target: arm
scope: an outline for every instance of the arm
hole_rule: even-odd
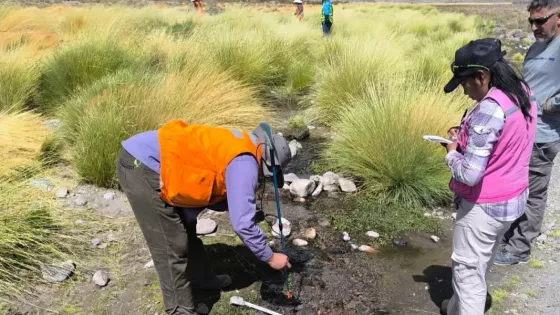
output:
[[[462,154],[453,149],[448,152],[445,159],[446,163],[451,170],[454,179],[469,186],[475,186],[480,182],[486,169],[490,154],[493,152],[494,147],[498,140],[505,121],[505,114],[499,105],[493,101],[487,100],[480,104],[478,109],[474,111],[470,119],[467,145]]]
[[[225,176],[229,214],[233,228],[236,233],[247,247],[253,252],[256,257],[262,261],[268,261],[271,257],[273,253],[267,242],[264,232],[257,226],[254,219],[256,212],[256,200],[255,191],[258,186],[258,164],[254,157],[249,155],[242,155],[233,159],[227,167]]]

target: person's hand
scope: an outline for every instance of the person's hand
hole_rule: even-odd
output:
[[[460,128],[459,126],[453,126],[455,127],[451,127],[447,132],[448,136],[451,141],[457,141],[459,136]]]
[[[452,151],[456,151],[458,146],[458,143],[456,142],[452,142],[454,143],[450,143],[446,145],[447,151],[447,152]]]
[[[548,97],[543,106],[543,112],[547,113],[548,114],[559,114],[560,112],[560,110],[556,109],[554,109],[550,108],[550,103],[551,97]]]
[[[287,268],[291,268],[291,265],[287,256],[283,254],[279,253],[273,253],[272,257],[268,260],[268,263],[270,267],[276,270],[281,270]]]

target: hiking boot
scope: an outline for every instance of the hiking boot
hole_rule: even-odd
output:
[[[199,289],[207,291],[216,291],[221,290],[231,285],[232,281],[230,277],[227,275],[218,275],[214,278],[209,280],[205,280],[199,281],[193,280],[191,284],[193,288]]]
[[[530,255],[524,256],[519,256],[512,254],[505,250],[501,251],[498,251],[494,262],[495,265],[499,265],[504,266],[508,265],[523,264],[528,263],[529,259],[530,259]]]
[[[447,299],[443,301],[441,305],[441,314],[443,315],[447,315],[447,308],[449,304],[450,300],[448,299]]]

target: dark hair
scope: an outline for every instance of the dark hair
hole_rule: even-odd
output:
[[[499,89],[507,95],[509,99],[519,107],[525,118],[531,121],[532,118],[530,113],[531,109],[531,105],[528,93],[529,90],[528,85],[515,71],[506,61],[502,59],[489,69],[491,75],[490,82],[491,87]]]
[[[556,7],[560,7],[560,0],[532,0],[528,5],[527,10],[530,11],[537,10],[542,8],[546,8],[550,9]]]

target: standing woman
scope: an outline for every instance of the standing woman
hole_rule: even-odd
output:
[[[500,41],[496,39],[479,39],[471,42],[456,51],[452,67],[453,77],[443,90],[448,94],[462,84],[465,94],[478,103],[463,120],[460,127],[450,129],[448,134],[454,142],[446,146],[448,151],[445,160],[452,173],[450,188],[455,194],[454,202],[457,214],[453,237],[452,267],[454,296],[442,303],[442,312],[451,315],[484,315],[487,291],[486,274],[496,254],[498,241],[513,222],[523,214],[528,196],[529,163],[536,129],[536,104],[527,85],[504,60]]]

